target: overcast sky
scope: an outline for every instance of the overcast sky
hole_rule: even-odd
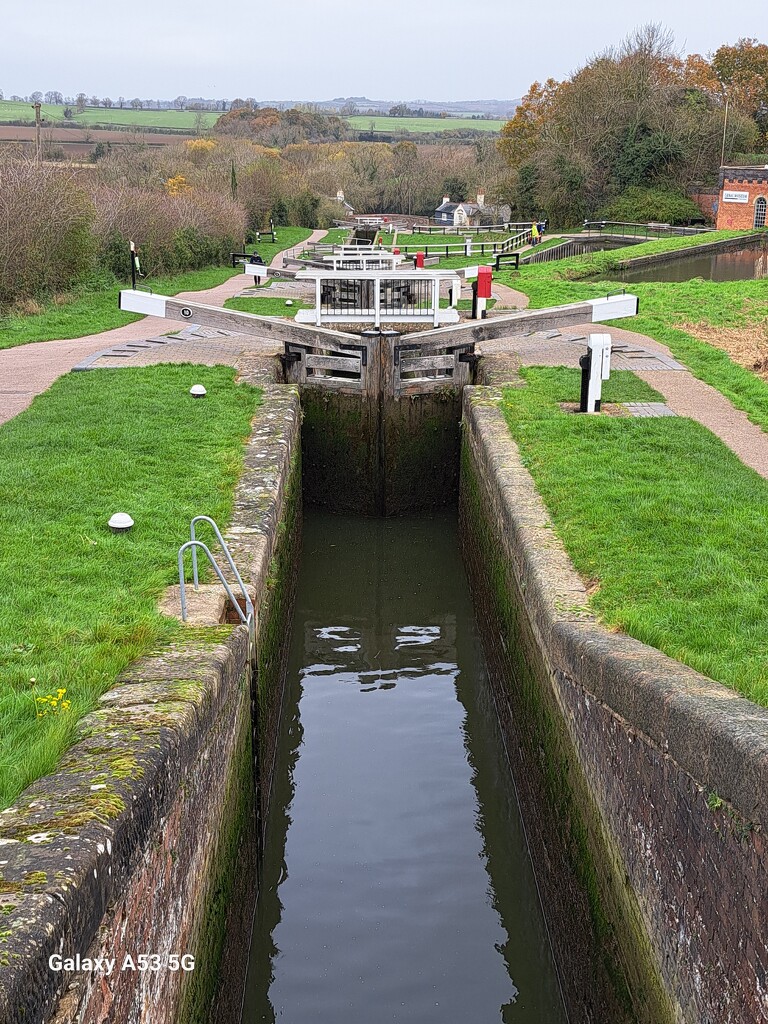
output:
[[[720,0],[644,0],[635,6],[612,0],[382,0],[243,0],[213,3],[208,0],[139,0],[118,4],[95,0],[37,0],[32,6],[0,0],[0,90],[25,96],[35,90],[147,98],[186,96],[321,99],[352,95],[398,99],[518,98],[534,79],[563,78],[594,54],[619,40],[641,22],[660,22],[673,31],[681,51],[705,53],[743,36],[768,37],[765,0],[725,4]]]

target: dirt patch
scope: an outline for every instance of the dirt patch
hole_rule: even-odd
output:
[[[768,382],[768,326],[764,324],[752,324],[736,328],[714,327],[704,324],[681,323],[677,326],[699,340],[725,351],[734,362],[751,371]]]
[[[600,413],[608,416],[625,418],[630,416],[630,413],[623,404],[617,403],[602,403]],[[559,403],[559,406],[564,412],[578,414],[580,413],[580,403]]]

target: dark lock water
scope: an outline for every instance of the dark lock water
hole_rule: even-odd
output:
[[[459,551],[454,515],[382,520],[332,516],[310,511],[306,519],[283,724],[265,856],[264,883],[257,911],[243,1021],[295,1024],[483,1024],[500,1021],[521,1024],[563,1024],[565,1017],[494,709]]]

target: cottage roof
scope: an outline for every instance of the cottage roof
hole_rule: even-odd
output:
[[[481,209],[476,203],[466,202],[462,202],[458,203],[454,202],[444,202],[438,207],[436,212],[447,213],[453,213],[460,207],[467,213],[473,213],[477,212]]]

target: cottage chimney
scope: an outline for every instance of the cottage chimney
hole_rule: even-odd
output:
[[[443,204],[451,202],[450,201],[450,196],[444,194],[442,202]]]
[[[485,207],[485,192],[477,192],[477,205],[481,208]]]

